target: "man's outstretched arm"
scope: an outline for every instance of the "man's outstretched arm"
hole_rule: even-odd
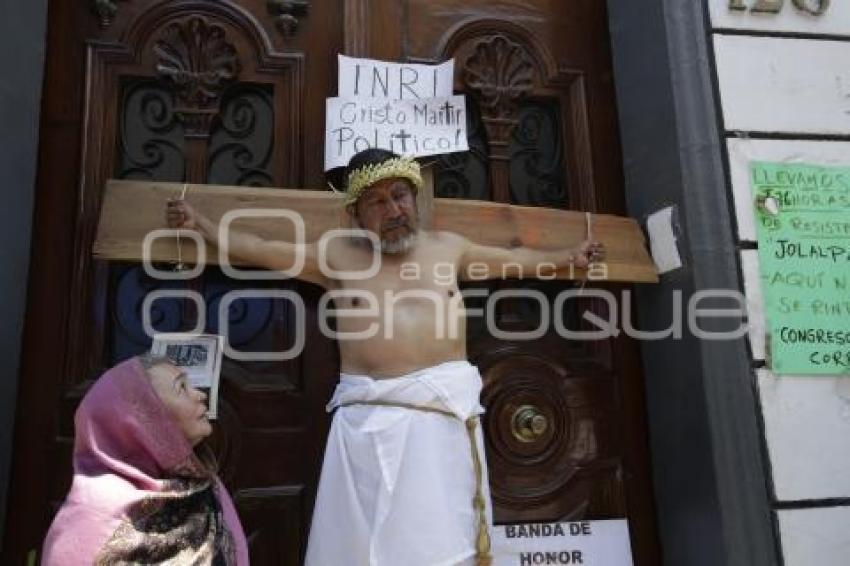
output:
[[[330,282],[320,271],[317,256],[317,247],[315,243],[292,243],[281,241],[271,241],[240,230],[230,229],[225,242],[220,240],[218,224],[196,210],[184,200],[174,199],[168,201],[166,216],[168,227],[198,231],[204,239],[227,253],[229,257],[240,259],[251,265],[268,269],[282,271],[292,267],[300,253],[304,260],[304,266],[301,273],[295,274],[295,278],[312,282],[326,288],[330,287]]]
[[[527,247],[507,248],[483,245],[467,242],[459,263],[459,277],[465,280],[476,278],[471,273],[484,271],[482,264],[487,266],[487,273],[492,274],[527,277],[548,274],[555,270],[573,267],[585,269],[592,263],[604,260],[605,250],[603,243],[585,240],[573,248],[562,250],[541,250]]]

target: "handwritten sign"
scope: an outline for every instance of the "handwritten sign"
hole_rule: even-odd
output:
[[[754,162],[750,164],[751,185],[755,198],[766,204],[756,211],[761,277],[766,311],[771,369],[777,374],[850,374],[850,167],[825,167],[810,165]],[[771,206],[779,210],[775,215],[769,212]]]
[[[424,156],[467,150],[466,109],[464,95],[416,100],[397,100],[353,98],[327,98],[326,110],[325,170],[346,165],[351,157],[358,152],[370,148],[383,148],[403,155]]]
[[[627,520],[615,520],[505,525],[494,526],[492,533],[493,566],[579,565],[584,566],[633,566]]]
[[[451,96],[453,92],[454,59],[450,60],[438,65],[412,64],[399,63],[360,58],[355,58],[339,55],[339,97],[382,98],[396,100],[422,99]]]
[[[462,95],[452,96],[454,65],[453,59],[438,65],[409,64],[348,57],[339,54],[339,97],[327,99],[326,110],[325,170],[347,165],[353,155],[368,148],[381,148],[405,155],[418,157],[468,150],[465,99]]]

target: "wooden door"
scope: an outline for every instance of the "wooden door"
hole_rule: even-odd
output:
[[[439,157],[436,167],[435,194],[441,196],[624,214],[622,177],[605,3],[598,0],[545,1],[481,0],[356,1],[358,20],[350,24],[366,30],[347,43],[351,54],[384,59],[432,63],[455,57],[455,91],[467,95],[470,152]],[[484,375],[485,435],[496,523],[629,517],[636,564],[659,564],[650,482],[641,370],[637,344],[625,336],[601,341],[569,341],[553,330],[532,341],[496,337],[478,317],[468,321],[468,352]],[[541,328],[541,309],[534,300],[505,300],[498,302],[496,324],[501,331],[520,332]],[[586,310],[605,318],[609,306],[603,300],[589,297],[566,303],[559,315],[570,330],[589,329],[579,315]],[[479,285],[479,294],[520,287],[539,291],[551,303],[570,285],[559,282],[508,282]],[[481,309],[483,298],[466,300],[469,307]],[[618,294],[625,286],[595,286]]]
[[[33,260],[17,417],[10,511],[3,563],[18,564],[39,544],[69,484],[74,408],[92,381],[107,366],[149,347],[141,326],[141,301],[150,290],[180,288],[199,292],[208,310],[208,331],[218,330],[217,305],[227,290],[271,287],[267,281],[228,281],[216,267],[185,283],[165,283],[147,278],[139,266],[95,262],[89,258],[105,179],[112,177],[227,184],[322,188],[324,97],[336,94],[336,53],[418,62],[456,57],[456,90],[466,93],[472,111],[470,153],[440,158],[436,181],[438,195],[619,213],[624,211],[604,5],[597,0],[549,2],[415,0],[211,1],[68,1],[51,2]],[[470,322],[469,352],[485,376],[486,433],[497,522],[629,516],[638,564],[657,564],[644,431],[641,377],[635,344],[625,339],[571,343],[552,333],[534,342],[499,340],[475,320]],[[328,424],[324,406],[335,383],[339,359],[335,344],[319,334],[313,314],[321,290],[293,280],[274,286],[301,292],[307,306],[306,351],[293,361],[273,363],[225,362],[221,414],[212,443],[248,534],[254,564],[298,564],[303,554]],[[240,350],[285,350],[293,338],[294,314],[284,301],[247,299],[231,307],[230,338]],[[154,304],[153,325],[163,332],[193,327],[198,315],[192,302],[163,299]],[[499,328],[520,331],[538,323],[534,304],[505,300],[499,310]],[[553,298],[564,284],[524,283]],[[564,316],[575,327],[579,305],[572,303]],[[598,312],[605,306],[588,299],[584,305]],[[490,291],[517,283],[488,283]]]
[[[285,187],[323,187],[322,152],[325,95],[335,90],[336,54],[342,50],[342,1],[268,2],[259,0],[92,2],[75,0],[50,4],[47,74],[38,193],[33,296],[28,314],[11,510],[4,563],[22,564],[26,553],[39,546],[53,513],[69,488],[74,409],[94,378],[116,362],[149,349],[150,341],[142,328],[142,300],[152,290],[183,289],[202,295],[209,332],[218,331],[217,309],[223,295],[231,290],[269,288],[271,281],[230,281],[215,267],[194,280],[165,282],[147,278],[140,265],[96,262],[90,255],[105,180],[111,177],[199,183]],[[314,309],[321,289],[299,281],[283,281],[274,287],[298,291],[306,302],[306,348],[299,358],[285,362],[238,362],[226,359],[222,373],[220,414],[211,443],[245,527],[254,564],[298,564],[303,553],[329,420],[323,408],[338,378],[337,346],[319,333]],[[283,300],[239,299],[230,308],[229,335],[234,348],[247,351],[283,351],[290,347],[295,329],[295,309]],[[152,325],[160,332],[193,328],[199,314],[193,301],[161,299],[152,305]]]

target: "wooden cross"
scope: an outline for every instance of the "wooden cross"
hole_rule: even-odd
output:
[[[423,169],[425,186],[418,196],[421,226],[426,229],[451,231],[462,235],[475,243],[505,247],[525,246],[542,249],[563,249],[574,246],[586,238],[588,229],[586,213],[488,202],[433,197],[433,178],[430,169]],[[108,260],[142,261],[144,238],[153,230],[165,228],[165,205],[169,198],[179,197],[184,187],[182,183],[110,180],[106,187],[93,254],[96,258]],[[186,198],[194,207],[215,222],[229,210],[258,208],[295,211],[303,217],[307,242],[317,241],[329,229],[349,227],[340,194],[328,191],[198,185],[190,185]],[[655,265],[646,250],[644,237],[635,219],[594,213],[591,218],[593,239],[600,241],[606,246],[607,282],[658,282]],[[233,222],[233,226],[267,239],[293,242],[296,235],[293,222],[282,218],[245,218]],[[178,260],[178,239],[172,236],[153,239],[149,257],[151,261],[174,262]],[[181,237],[179,258],[188,265],[196,262],[197,250],[193,239]],[[582,270],[561,269],[556,273],[558,279],[583,279],[588,275]],[[206,263],[218,264],[218,250],[207,249]]]

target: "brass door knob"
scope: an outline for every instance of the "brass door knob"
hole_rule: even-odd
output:
[[[533,442],[539,439],[545,433],[549,426],[548,419],[540,411],[537,407],[530,405],[523,405],[516,409],[512,417],[512,433],[515,438],[522,442]]]

